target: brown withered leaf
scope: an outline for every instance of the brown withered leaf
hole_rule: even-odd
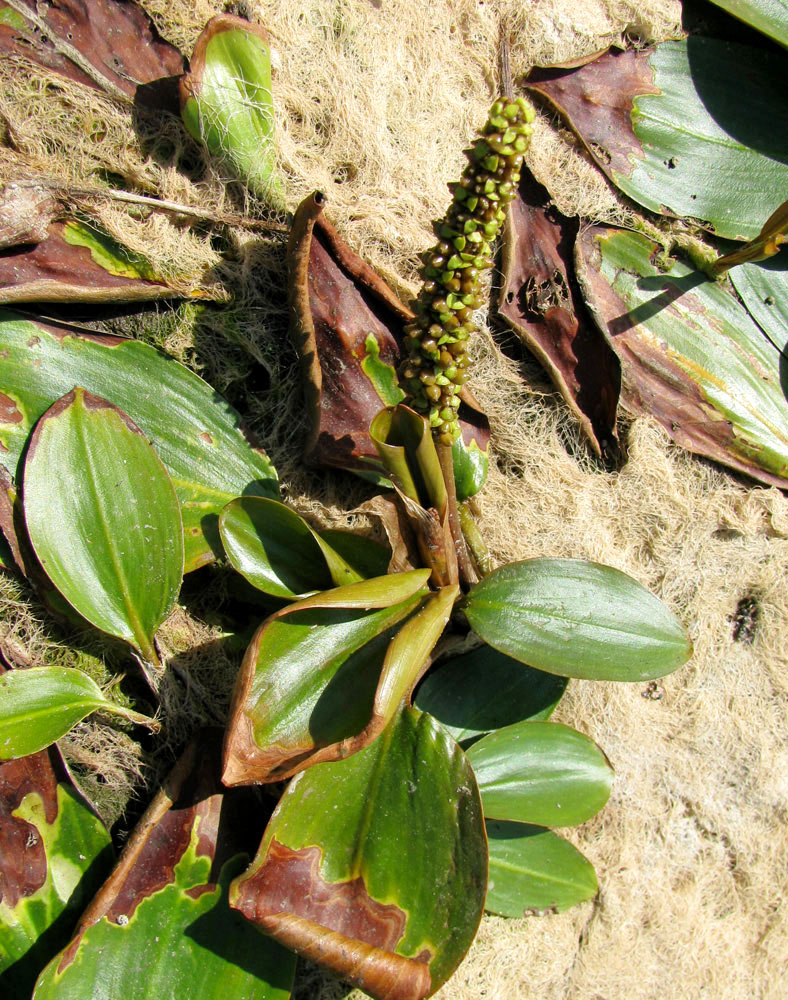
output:
[[[573,255],[579,220],[565,217],[550,202],[549,193],[526,168],[523,173],[517,198],[511,203],[503,237],[502,281],[498,314],[515,332],[543,365],[597,453],[611,459],[617,450],[616,415],[620,386],[620,366],[615,355],[589,317],[574,276]]]
[[[637,95],[661,93],[653,81],[653,71],[649,63],[650,50],[611,50],[594,61],[573,70],[534,70],[525,83],[527,89],[542,96],[548,103],[573,128],[594,161],[610,177],[614,172],[628,176],[633,171],[632,156],[643,157],[641,146],[632,129],[633,100]]]
[[[210,297],[193,285],[169,283],[155,273],[147,262],[131,254],[96,229],[80,223],[55,221],[48,225],[45,238],[36,243],[26,243],[0,250],[0,304],[31,302],[140,302],[179,297]],[[84,241],[85,233],[92,246],[77,243],[65,236],[79,226],[79,239]]]
[[[305,456],[310,462],[378,476],[383,472],[368,430],[371,420],[383,407],[398,404],[404,396],[396,384],[396,370],[402,356],[402,327],[414,315],[372,268],[350,249],[323,214],[325,197],[319,191],[302,201],[295,215],[287,251],[291,337],[301,360],[310,430],[305,444]],[[489,425],[470,393],[463,393],[460,422],[466,444],[474,440],[483,451],[489,443]]]
[[[131,0],[58,0],[44,5],[31,0],[6,0],[3,6],[10,8],[25,20],[25,27],[8,23],[0,25],[0,52],[7,56],[21,57],[81,84],[102,90],[119,99],[157,106],[165,105],[177,113],[177,92],[173,79],[184,72],[184,60],[178,50],[161,38],[145,10]]]
[[[221,732],[207,731],[185,752],[131,835],[114,870],[83,915],[72,940],[42,973],[37,987],[42,997],[56,997],[60,988],[83,996],[114,995],[116,984],[131,975],[139,991],[156,996],[160,991],[209,998],[231,995],[280,996],[273,984],[287,993],[293,980],[294,958],[273,942],[262,939],[252,927],[234,919],[226,905],[226,885],[243,864],[243,855],[251,854],[270,813],[248,788],[225,792],[219,779]],[[167,972],[146,962],[146,954],[157,946],[161,934],[167,942]]]
[[[30,996],[40,968],[66,943],[81,910],[113,863],[109,833],[91,806],[77,791],[55,745],[34,754],[0,763],[0,991],[4,997]]]

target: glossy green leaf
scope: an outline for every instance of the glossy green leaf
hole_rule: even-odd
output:
[[[784,0],[710,0],[714,3],[745,23],[750,25],[783,45],[788,47],[788,3]]]
[[[78,385],[114,403],[132,418],[149,438],[169,472],[180,501],[183,522],[186,572],[211,561],[222,551],[218,531],[218,514],[231,499],[243,495],[278,496],[276,473],[266,455],[251,446],[242,430],[240,415],[197,375],[147,344],[29,320],[7,309],[0,312],[0,462],[17,481],[21,481],[20,456],[35,422],[60,397]]]
[[[25,462],[23,502],[28,533],[37,558],[58,590],[86,620],[108,633],[129,642],[149,664],[159,662],[153,643],[154,633],[175,605],[183,574],[183,532],[177,495],[165,467],[139,428],[124,413],[105,400],[77,388],[57,401],[40,419],[33,434]]]
[[[785,352],[788,347],[788,251],[783,250],[778,255],[760,263],[748,263],[733,269],[729,272],[729,278],[750,315],[762,329],[775,347]],[[788,379],[785,357],[777,358],[783,395],[788,399]]]
[[[622,398],[629,410],[650,413],[681,446],[723,463],[771,485],[785,487],[788,482],[788,404],[781,380],[785,362],[779,351],[785,340],[771,343],[727,289],[678,260],[666,274],[651,262],[657,246],[641,235],[600,227],[585,230],[577,242],[578,275],[593,316],[622,364]],[[753,274],[750,264],[732,271],[735,280],[737,271]],[[769,266],[780,267],[780,255]]]
[[[502,821],[488,820],[486,824],[489,850],[489,877],[485,910],[510,918],[545,912],[559,912],[595,896],[599,888],[593,866],[575,847],[553,832],[542,827]]]
[[[89,997],[131,1000],[182,997],[192,1000],[288,1000],[294,973],[294,956],[260,933],[227,906],[228,883],[248,863],[250,842],[267,819],[247,790],[222,792],[216,771],[219,745],[210,733],[199,738],[204,753],[193,769],[184,769],[183,759],[172,774],[130,838],[129,847],[102,890],[82,917],[75,939],[42,971],[33,994],[36,1000],[84,1000]]]
[[[0,760],[22,757],[46,748],[68,732],[77,723],[96,710],[108,711],[138,723],[151,724],[152,720],[131,711],[107,699],[93,680],[80,670],[66,667],[46,666],[8,671],[0,677]]]
[[[569,826],[581,823],[597,813],[607,803],[614,774],[605,756],[591,739],[568,727],[557,723],[527,721],[504,728],[482,738],[466,752],[476,776],[486,818],[521,822],[544,826]]]
[[[406,707],[375,742],[345,761],[316,765],[293,780],[280,801],[252,866],[231,888],[231,903],[265,931],[307,957],[318,960],[374,997],[424,998],[439,988],[458,964],[473,939],[482,912],[486,880],[486,848],[478,793],[472,770],[452,739],[428,716]]]
[[[713,39],[693,36],[686,40],[662,43],[649,57],[656,94],[645,93],[635,98],[632,119],[634,133],[642,148],[643,158],[633,156],[631,174],[615,173],[612,179],[627,194],[652,211],[662,211],[664,207],[677,216],[688,216],[709,222],[719,236],[735,239],[754,239],[788,185],[788,130],[777,125],[785,116],[784,80],[788,74],[788,57]]]
[[[779,205],[766,221],[757,237],[720,257],[713,264],[711,270],[712,275],[717,276],[729,269],[748,262],[756,262],[766,260],[776,255],[788,239],[788,200]]]
[[[279,501],[264,498],[247,497],[234,500],[224,508],[219,521],[220,535],[230,562],[253,586],[267,594],[288,599],[299,597],[334,586],[357,582],[363,578],[302,518]]]
[[[422,646],[425,635],[434,644],[447,620],[455,590],[448,598],[430,600],[407,634],[408,641],[391,642],[400,623],[414,612],[426,594],[427,570],[419,570],[338,588],[290,605],[273,615],[258,629],[247,651],[236,682],[226,742],[224,781],[227,785],[280,780],[317,761],[347,756],[373,739],[391,717],[406,691],[414,685],[430,651]],[[424,616],[433,615],[425,626]]]
[[[386,575],[391,557],[390,546],[381,544],[365,536],[348,531],[336,529],[328,529],[319,531],[320,536],[355,571],[361,580]]]
[[[0,764],[0,996],[29,998],[40,969],[67,943],[80,914],[111,868],[113,856],[109,832],[71,782],[56,748]]]
[[[445,486],[432,435],[427,421],[413,410],[403,405],[382,409],[370,424],[370,436],[377,449],[386,472],[398,488],[412,500],[427,508],[434,508],[441,512],[446,504]]]
[[[489,467],[489,448],[482,450],[474,439],[467,445],[461,436],[454,441],[452,446],[455,487],[458,501],[462,502],[478,493],[486,481]]]
[[[181,107],[184,123],[194,138],[204,143],[212,155],[221,159],[255,195],[283,207],[281,183],[276,173],[276,156],[271,76],[271,59],[268,34],[261,26],[231,15],[219,15],[209,21],[196,43],[189,72],[181,79]]]
[[[635,681],[665,675],[681,666],[691,655],[691,646],[683,626],[667,606],[631,577],[611,567],[580,560],[558,559],[536,559],[507,565],[493,571],[470,592],[465,610],[472,629],[490,646],[537,669],[562,676],[594,679]]]
[[[428,673],[419,687],[414,700],[415,707],[432,715],[447,729],[458,742],[471,740],[485,733],[525,720],[547,720],[565,691],[567,680],[526,666],[520,662],[486,645],[468,653],[442,662]]]

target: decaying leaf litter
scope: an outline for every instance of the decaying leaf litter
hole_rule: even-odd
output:
[[[492,421],[497,462],[481,500],[485,530],[499,559],[547,555],[585,556],[618,566],[660,592],[690,624],[696,651],[694,666],[665,682],[655,698],[606,686],[601,693],[575,681],[562,712],[606,747],[617,768],[612,808],[580,833],[583,848],[605,876],[601,901],[562,915],[512,924],[490,918],[473,952],[440,996],[516,995],[538,988],[547,996],[650,995],[681,979],[688,998],[703,985],[722,997],[777,990],[785,937],[772,912],[772,873],[782,870],[785,847],[779,829],[781,747],[785,608],[778,593],[786,559],[786,507],[781,494],[737,481],[674,450],[647,420],[626,429],[627,463],[615,474],[595,466],[554,396],[528,361],[505,361],[487,345],[475,388]],[[328,192],[332,218],[347,241],[400,289],[413,290],[415,254],[431,242],[427,223],[445,204],[444,182],[456,176],[460,148],[486,112],[500,15],[514,19],[514,72],[595,52],[625,31],[653,41],[670,35],[680,14],[676,4],[659,9],[660,23],[642,24],[632,8],[591,3],[579,11],[551,3],[515,13],[502,4],[430,6],[430,30],[405,6],[261,5],[253,11],[272,31],[281,62],[275,79],[280,150],[296,199],[317,187]],[[227,276],[241,295],[233,312],[165,315],[167,348],[196,363],[256,424],[297,507],[340,523],[349,505],[347,478],[304,473],[298,452],[300,392],[293,378],[294,360],[283,340],[279,245],[254,244],[246,232],[230,232],[239,259]],[[110,103],[79,90],[38,91],[44,114],[34,119],[15,78],[3,111],[25,163],[83,183],[96,179],[90,167],[126,172],[142,190],[220,211],[238,209],[216,175],[197,188],[175,170],[138,156],[139,142]],[[628,214],[578,156],[570,140],[541,121],[531,164],[562,209],[608,223]],[[158,239],[163,259],[216,262],[206,243],[156,215],[146,222],[104,207],[108,227],[147,253]],[[184,672],[201,661],[206,625],[180,613],[171,623],[173,647],[185,645]],[[172,8],[156,18],[162,34],[188,52],[211,9],[198,19]],[[733,641],[738,605],[754,597],[761,609],[752,645]],[[170,125],[173,145],[199,157],[180,130]],[[271,381],[243,382],[253,362]],[[18,614],[19,601],[9,592],[10,619]],[[333,985],[323,984],[324,996],[339,995]]]

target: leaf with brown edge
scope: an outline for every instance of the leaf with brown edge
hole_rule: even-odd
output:
[[[518,194],[510,206],[503,237],[502,279],[498,315],[515,332],[542,364],[571,410],[597,454],[612,458],[617,450],[616,414],[620,389],[620,366],[615,355],[590,319],[574,276],[573,255],[579,220],[567,218],[551,205],[549,193],[526,168],[522,173]]]
[[[108,830],[73,784],[56,747],[0,764],[0,991],[5,996],[29,996],[41,967],[68,942],[78,916],[111,867],[113,854]]]
[[[448,588],[424,602],[429,569],[381,577],[341,587],[304,599],[271,615],[255,633],[237,677],[225,742],[223,783],[230,785],[280,781],[320,761],[341,759],[357,751],[376,738],[423,672],[430,651],[446,624],[458,589]]]
[[[226,892],[230,879],[242,869],[268,816],[255,797],[246,790],[223,791],[218,774],[221,733],[200,733],[199,750],[194,745],[187,750],[132,833],[114,871],[82,917],[73,940],[43,971],[34,989],[36,1000],[80,1000],[92,996],[122,997],[133,1000],[181,995],[200,1000],[240,996],[263,1000],[287,1000],[292,984],[295,958],[273,941],[262,939],[255,929],[228,909]]]
[[[533,93],[541,94],[570,124],[602,170],[626,195],[653,212],[696,220],[721,237],[744,241],[754,239],[788,183],[788,135],[776,123],[784,121],[784,79],[788,70],[787,54],[691,34],[687,39],[670,40],[638,52],[611,52],[582,68],[563,74],[541,73],[527,84]]]
[[[231,887],[231,904],[259,927],[300,954],[318,962],[379,1000],[419,1000],[434,993],[455,969],[469,947],[481,917],[487,878],[486,845],[479,796],[472,770],[456,744],[430,716],[404,707],[375,742],[345,761],[317,765],[295,778],[282,796],[252,866]]]
[[[244,428],[240,414],[193,372],[146,343],[102,334],[61,323],[44,322],[0,308],[0,462],[17,482],[21,479],[21,457],[34,424],[57,399],[77,384],[115,403],[137,423],[154,444],[173,481],[181,508],[187,573],[213,560],[222,551],[217,518],[227,502],[241,495],[277,496],[276,473],[266,455]]]
[[[414,315],[379,276],[349,248],[323,214],[325,197],[318,191],[303,201],[296,212],[287,249],[291,338],[300,357],[310,427],[305,444],[305,455],[310,462],[347,469],[379,483],[384,473],[369,434],[369,423],[382,408],[399,403],[404,397],[395,375],[402,356],[402,327]],[[464,405],[459,409],[465,445],[475,441],[480,449],[486,452],[490,438],[487,422],[469,394],[463,394]]]
[[[578,276],[592,315],[622,363],[622,404],[632,412],[652,415],[680,446],[742,472],[769,486],[788,487],[788,403],[781,378],[784,362],[779,349],[763,333],[740,303],[723,287],[679,260],[665,273],[651,262],[659,247],[640,234],[596,226],[581,233],[577,247]]]
[[[81,84],[102,90],[114,97],[125,101],[166,107],[178,111],[173,78],[182,74],[184,67],[183,57],[174,47],[161,38],[144,9],[132,0],[63,0],[45,6],[32,0],[6,0],[7,6],[18,15],[0,25],[0,50],[5,56],[31,62]]]
[[[124,246],[96,224],[73,220],[49,223],[45,238],[34,244],[22,244],[0,254],[0,304],[31,302],[74,302],[107,303],[143,302],[167,298],[225,298],[224,293],[215,288],[209,290],[200,286],[200,276],[184,274],[180,280],[164,279],[146,258]]]

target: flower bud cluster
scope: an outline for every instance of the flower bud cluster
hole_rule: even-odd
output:
[[[460,434],[457,416],[461,386],[469,379],[467,347],[470,335],[478,329],[471,317],[482,304],[480,278],[483,271],[493,266],[493,245],[505,220],[507,204],[516,194],[524,154],[529,144],[535,112],[529,102],[521,97],[513,100],[499,99],[493,104],[483,134],[466,153],[469,162],[458,184],[450,186],[454,198],[444,218],[432,227],[439,242],[422,256],[422,288],[414,307],[416,318],[405,327],[406,358],[399,369],[400,383],[414,409],[427,416],[437,438],[442,444],[451,444]]]

